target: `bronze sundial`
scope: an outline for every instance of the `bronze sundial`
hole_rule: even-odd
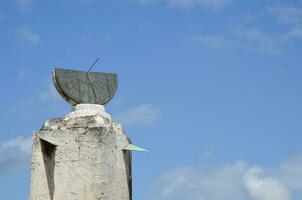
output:
[[[99,104],[104,105],[110,101],[114,95],[117,89],[118,81],[117,75],[112,73],[89,72],[82,71],[62,69],[55,68],[53,71],[53,81],[56,88],[59,93],[66,101],[72,105],[80,104],[84,103],[89,104]]]

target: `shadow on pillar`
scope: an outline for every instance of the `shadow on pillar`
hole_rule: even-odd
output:
[[[40,142],[42,151],[44,164],[47,178],[48,186],[49,191],[50,199],[53,200],[55,187],[54,180],[55,162],[55,156],[56,148],[57,146],[47,141],[40,138]]]
[[[128,188],[129,192],[129,196],[130,200],[132,200],[132,152],[127,150],[124,150],[123,153],[124,160],[127,176]],[[128,141],[131,145],[131,140],[132,139],[128,138]]]

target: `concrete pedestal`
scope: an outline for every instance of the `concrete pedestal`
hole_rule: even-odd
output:
[[[131,152],[122,149],[130,143],[129,138],[125,135],[120,125],[111,121],[110,116],[104,111],[104,107],[100,105],[95,105],[83,104],[75,107],[74,111],[69,114],[64,118],[60,119],[52,119],[47,121],[41,130],[33,134],[30,200],[131,200]]]

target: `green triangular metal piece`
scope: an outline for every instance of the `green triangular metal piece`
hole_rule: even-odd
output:
[[[132,144],[128,144],[127,146],[123,148],[123,150],[134,151],[141,151],[148,152],[148,151],[138,146]]]

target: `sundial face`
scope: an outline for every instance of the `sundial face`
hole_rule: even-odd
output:
[[[53,69],[53,81],[56,88],[60,95],[69,103],[73,105],[84,103],[91,104],[97,104],[104,105],[110,101],[114,95],[117,89],[118,81],[117,75],[110,73],[90,72],[86,72],[74,70],[58,69]]]

